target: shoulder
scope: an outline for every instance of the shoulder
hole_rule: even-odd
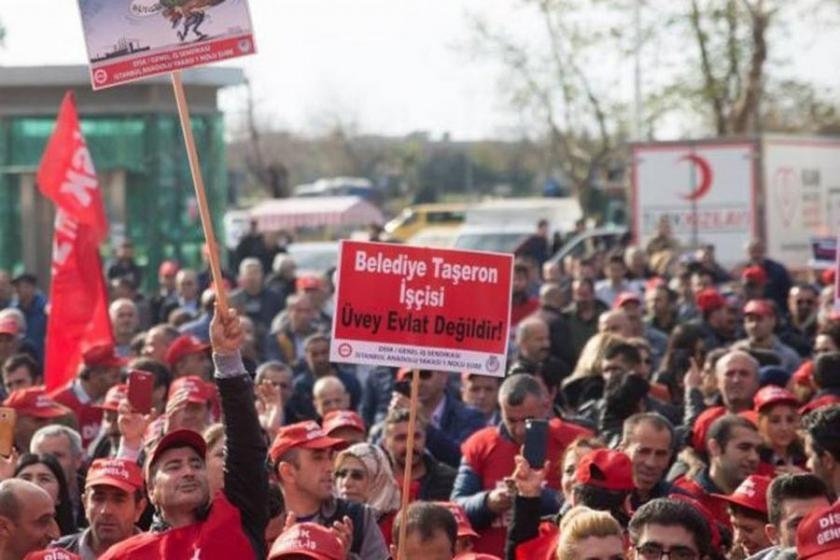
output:
[[[145,548],[150,555],[158,551],[151,549],[161,537],[160,533],[146,532],[132,536],[125,540],[110,547],[103,556],[99,560],[120,559],[131,557],[128,555],[142,553]]]
[[[566,445],[578,437],[583,436],[589,436],[594,435],[592,431],[585,427],[568,422],[558,418],[554,418],[549,421],[549,429],[553,439]]]
[[[489,452],[501,439],[501,435],[498,428],[490,426],[477,431],[467,438],[462,445],[462,451],[464,455],[468,454],[473,457],[483,455]]]

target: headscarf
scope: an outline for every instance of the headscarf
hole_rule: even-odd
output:
[[[368,504],[381,514],[388,513],[399,510],[400,506],[400,490],[394,477],[392,469],[386,455],[378,446],[368,443],[357,443],[339,453],[335,462],[336,467],[340,466],[345,458],[352,457],[358,460],[364,465],[369,477]]]

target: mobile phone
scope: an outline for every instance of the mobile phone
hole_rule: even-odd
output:
[[[14,439],[14,431],[16,420],[16,413],[15,409],[4,407],[0,407],[0,455],[7,457],[12,454]]]
[[[543,469],[546,458],[548,431],[548,420],[531,419],[526,421],[526,429],[525,442],[523,448],[523,456],[528,462],[531,468],[536,469]]]
[[[143,414],[148,414],[151,410],[154,385],[154,378],[153,374],[139,370],[131,370],[129,375],[127,393],[127,398],[129,403],[134,411]]]
[[[411,397],[411,380],[399,380],[394,382],[393,390],[409,398]]]

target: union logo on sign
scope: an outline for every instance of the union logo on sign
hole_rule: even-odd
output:
[[[499,368],[500,364],[499,360],[494,356],[490,356],[486,362],[486,368],[488,372],[492,373],[496,372]]]
[[[347,358],[351,356],[352,352],[352,346],[347,343],[342,343],[338,349],[338,354],[343,358]]]
[[[103,69],[98,69],[94,71],[93,76],[94,82],[97,84],[103,84],[108,80],[108,76],[107,72]]]

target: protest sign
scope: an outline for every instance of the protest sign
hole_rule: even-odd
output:
[[[336,307],[334,315],[331,361],[474,373],[496,376],[504,376],[510,320],[513,255],[349,241],[343,241],[339,257]]]
[[[147,77],[251,54],[256,52],[247,0],[107,0],[79,0],[79,4],[89,60],[92,86],[95,90],[109,87]]]

